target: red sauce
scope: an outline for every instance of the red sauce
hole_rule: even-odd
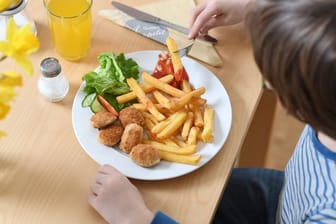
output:
[[[153,73],[152,72],[152,76],[159,79],[160,78],[169,74],[173,74],[174,75],[174,79],[170,84],[175,87],[178,88],[180,88],[182,81],[183,80],[189,80],[188,75],[184,68],[176,72],[174,70],[173,66],[172,61],[168,53],[164,55],[160,54],[159,53],[158,60],[158,61]]]

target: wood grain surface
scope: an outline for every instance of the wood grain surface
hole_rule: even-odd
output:
[[[109,0],[102,0],[93,2],[93,21],[92,46],[87,57],[78,62],[65,61],[53,50],[45,12],[42,1],[29,1],[27,12],[36,23],[41,46],[38,52],[32,56],[35,72],[33,76],[24,78],[24,86],[18,90],[18,96],[12,106],[10,113],[5,120],[0,122],[2,128],[8,135],[0,140],[0,223],[8,224],[45,223],[51,224],[68,223],[92,224],[105,223],[100,217],[88,204],[89,185],[93,182],[99,165],[86,154],[79,144],[72,129],[71,112],[74,97],[81,83],[81,77],[88,71],[97,67],[96,57],[100,52],[112,51],[116,53],[146,50],[165,50],[164,46],[150,40],[100,17],[97,12],[101,9],[112,8]],[[182,223],[202,224],[210,222],[228,177],[238,154],[262,93],[260,75],[254,63],[248,39],[241,23],[240,25],[216,29],[210,33],[220,40],[216,47],[223,60],[223,65],[217,68],[206,66],[217,75],[227,90],[231,100],[233,113],[232,128],[226,143],[218,155],[204,167],[190,174],[170,180],[152,182],[132,180],[143,195],[147,204],[153,211],[160,209]],[[57,57],[61,62],[64,73],[70,82],[70,91],[65,100],[59,103],[49,103],[38,94],[37,83],[39,76],[39,62],[46,57]],[[9,61],[0,65],[1,69],[6,68],[18,69],[15,64]],[[150,2],[125,0],[124,3],[136,5]]]

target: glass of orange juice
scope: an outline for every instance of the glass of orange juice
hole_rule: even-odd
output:
[[[92,0],[43,0],[45,8],[47,9],[49,25],[53,43],[56,50],[61,56],[67,60],[75,61],[85,57],[90,47],[91,41],[92,11],[91,13]]]

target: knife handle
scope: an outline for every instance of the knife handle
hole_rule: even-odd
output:
[[[185,34],[188,35],[189,33],[189,29],[185,27],[175,24],[169,22],[164,20],[159,19],[155,22],[164,26],[169,27],[175,30]],[[207,34],[198,34],[200,35],[195,38],[198,39],[208,42],[215,44],[219,41],[217,39]]]
[[[207,34],[201,34],[195,39],[198,39],[209,42],[213,44],[215,44],[219,41],[217,39]]]

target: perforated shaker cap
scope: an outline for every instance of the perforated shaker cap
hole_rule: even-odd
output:
[[[61,73],[61,66],[59,62],[56,58],[50,57],[43,59],[40,64],[40,70],[43,76],[51,78],[56,76]]]

